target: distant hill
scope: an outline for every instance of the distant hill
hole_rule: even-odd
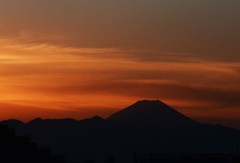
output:
[[[111,157],[115,158],[120,163],[125,163],[132,162],[132,158],[133,154],[156,153],[221,153],[236,154],[237,149],[236,144],[240,139],[240,132],[237,130],[221,126],[206,125],[195,121],[178,112],[160,101],[148,101],[144,100],[136,103],[119,112],[115,113],[107,119],[96,116],[91,118],[78,121],[73,119],[46,120],[40,119],[36,119],[28,123],[24,124],[18,121],[11,120],[0,122],[16,128],[18,135],[27,135],[31,136],[32,140],[42,146],[48,146],[52,148],[54,153],[60,153],[64,155],[68,161],[80,161],[92,159],[99,162]]]

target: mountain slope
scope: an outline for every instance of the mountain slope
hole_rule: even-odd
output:
[[[157,127],[155,126],[162,127],[185,127],[194,126],[198,124],[197,122],[185,116],[162,102],[158,100],[154,101],[150,101],[144,100],[143,101],[139,101],[136,103],[130,106],[125,109],[118,112],[109,117],[108,120],[127,125],[140,128],[143,127]]]

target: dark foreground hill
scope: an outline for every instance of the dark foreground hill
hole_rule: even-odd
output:
[[[240,139],[240,134],[237,130],[220,126],[206,125],[197,122],[174,110],[174,109],[159,101],[140,101],[119,112],[114,114],[109,119],[103,119],[99,117],[95,117],[79,121],[71,119],[49,120],[36,119],[26,124],[13,120],[1,122],[16,128],[18,134],[21,135],[29,134],[35,143],[36,142],[42,146],[48,146],[52,148],[55,153],[60,153],[64,155],[68,161],[74,161],[93,160],[101,162],[111,157],[115,158],[116,162],[123,163],[132,162],[133,154],[168,153],[196,153],[200,154],[209,153],[216,154],[220,153],[229,154],[237,154],[237,143]]]
[[[30,138],[29,137],[17,136],[15,134],[15,130],[11,129],[4,125],[0,125],[0,162],[3,163],[64,163],[64,159],[60,157],[54,156],[51,154],[50,149],[46,148],[37,148],[37,145],[30,142]]]

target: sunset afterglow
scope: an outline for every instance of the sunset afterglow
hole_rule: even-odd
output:
[[[236,6],[240,5],[240,1],[221,1],[217,5],[215,1],[205,1],[200,3],[184,0],[188,5],[182,5],[175,0],[167,2],[163,1],[140,1],[135,3],[129,2],[94,1],[54,0],[15,0],[11,1],[0,1],[0,120],[14,118],[28,121],[36,117],[49,118],[73,118],[80,119],[96,115],[106,117],[115,111],[121,109],[138,100],[145,99],[159,99],[165,102],[191,117],[211,123],[223,123],[234,126],[240,122],[240,51],[239,47],[240,41],[239,31],[240,27],[239,17],[240,13]],[[204,8],[205,14],[199,13],[200,9]],[[120,10],[120,5],[125,11]]]

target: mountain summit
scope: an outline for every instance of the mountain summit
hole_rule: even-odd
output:
[[[164,103],[158,100],[141,100],[143,101],[139,101],[123,110],[120,111],[114,114],[108,118],[108,120],[127,125],[140,128],[145,127],[157,127],[155,126],[162,127],[182,127],[193,126],[198,124],[197,122],[183,115]]]

